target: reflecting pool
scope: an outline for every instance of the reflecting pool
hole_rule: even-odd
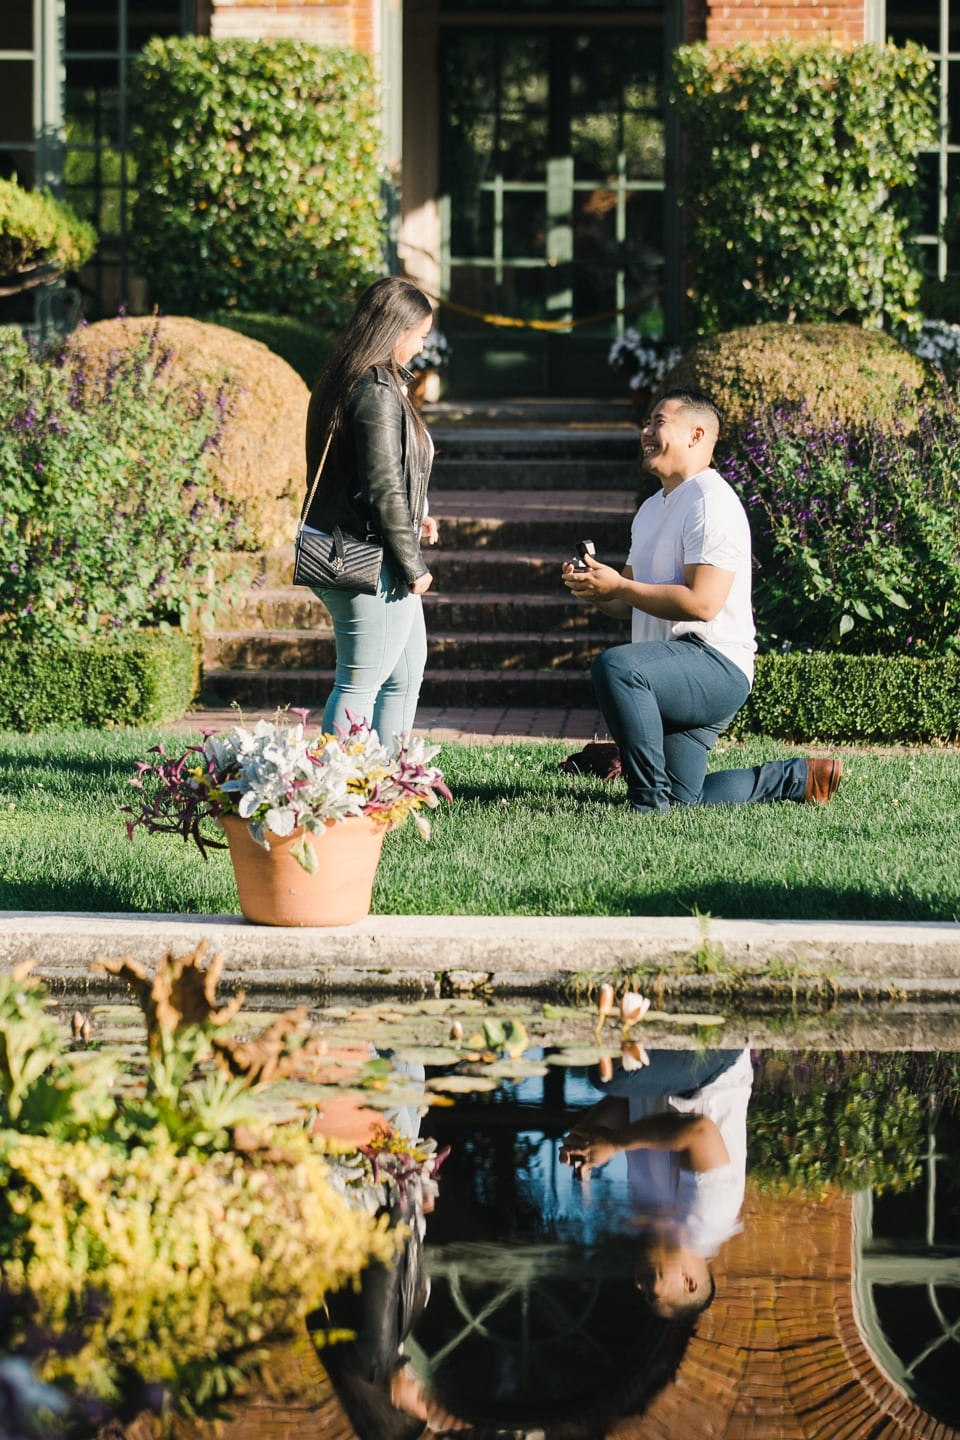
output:
[[[353,1283],[329,1292],[293,1334],[264,1338],[257,1369],[221,1367],[221,1440],[300,1436],[377,1440],[450,1433],[486,1440],[613,1440],[706,1437],[944,1440],[960,1433],[960,1048],[890,1048],[890,1015],[834,1016],[816,1031],[653,1010],[624,1020],[620,1011],[529,1004],[513,1007],[453,998],[416,1004],[347,1002],[314,1012],[288,1055],[300,1055],[271,1091],[270,1113],[305,1116],[305,1131],[331,1145],[329,1169],[338,1192],[392,1231],[394,1260],[373,1257]],[[142,1436],[143,1411],[163,1401],[159,1378],[146,1372],[111,1416],[102,1403],[58,1418],[5,1394],[11,1357],[0,1357],[0,1435]],[[63,1019],[77,1049],[124,1051],[129,1093],[136,1092],[145,1047],[141,1013],[126,1005],[96,1004]],[[278,1059],[277,1015],[267,1012],[230,1019],[233,1051]],[[0,1329],[14,1362],[38,1355],[37,1333],[12,1315],[9,1291],[0,1291]],[[177,1417],[181,1440],[213,1434],[201,1420]],[[943,1014],[925,1027],[931,1039],[952,1033],[953,1016]],[[837,1036],[882,1036],[875,1048],[838,1043]],[[61,1340],[79,1346],[77,1323]],[[198,1308],[194,1329],[210,1324]]]

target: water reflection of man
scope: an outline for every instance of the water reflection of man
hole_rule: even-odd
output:
[[[644,1238],[635,1272],[636,1285],[654,1312],[666,1319],[692,1318],[711,1303],[715,1288],[710,1264],[724,1242],[739,1230],[746,1171],[746,1116],[752,1082],[750,1051],[701,1052],[651,1051],[649,1066],[631,1072],[617,1068],[604,1098],[573,1124],[561,1144],[560,1159],[585,1177],[620,1153],[625,1153],[631,1209]]]

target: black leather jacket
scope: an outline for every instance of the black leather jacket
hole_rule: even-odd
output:
[[[361,380],[347,400],[344,422],[334,436],[306,523],[327,532],[336,524],[358,538],[371,531],[381,538],[399,576],[409,584],[428,572],[419,544],[432,456],[419,444],[394,379],[388,370],[377,365]],[[327,435],[316,433],[310,411],[307,424],[307,490],[311,486],[326,443]]]

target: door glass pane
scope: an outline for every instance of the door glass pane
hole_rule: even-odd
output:
[[[506,181],[545,181],[548,149],[547,116],[502,116],[500,127],[500,145],[497,157],[497,168]]]
[[[626,177],[631,180],[662,180],[665,172],[666,146],[664,121],[657,115],[641,114],[625,114],[624,119],[624,151],[626,159]]]
[[[545,252],[546,230],[546,199],[544,191],[537,193],[505,193],[503,203],[503,254],[506,259],[533,258],[543,259]]]
[[[574,158],[576,178],[611,177],[618,173],[618,159],[621,148],[621,128],[618,113],[608,113],[575,115],[571,117],[570,130],[570,149]]]
[[[948,17],[948,45],[951,52],[960,51],[960,0],[949,0]]]
[[[544,267],[529,268],[503,266],[500,281],[493,267],[455,265],[451,272],[450,298],[457,303],[486,314],[506,314],[516,318],[535,319],[546,318],[545,288],[544,279],[546,272]]]
[[[494,257],[494,195],[489,191],[483,191],[477,183],[465,183],[451,189],[451,251],[456,256]]]

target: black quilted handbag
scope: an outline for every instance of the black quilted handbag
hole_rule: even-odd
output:
[[[330,533],[306,526],[304,521],[314,498],[330,446],[328,438],[320,463],[302,510],[296,536],[293,583],[315,589],[341,589],[373,595],[378,593],[383,555],[383,546],[370,536],[362,540],[345,533],[336,525]]]
[[[307,527],[301,522],[297,532],[293,583],[316,589],[345,589],[369,595],[378,594],[384,547],[370,540],[360,540],[346,534],[336,525],[330,533]]]

